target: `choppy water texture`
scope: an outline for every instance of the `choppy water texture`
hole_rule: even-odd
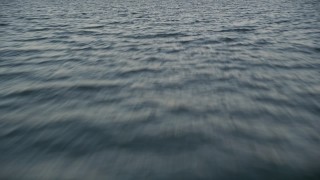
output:
[[[210,179],[224,180],[239,179],[320,179],[320,1],[316,0],[92,0],[0,0],[0,11],[0,175],[1,179],[105,179],[111,180],[140,179],[156,180],[163,179],[181,180]]]

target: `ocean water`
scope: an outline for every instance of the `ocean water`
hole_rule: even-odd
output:
[[[17,179],[44,180],[48,179],[167,180],[219,180],[244,179],[248,180],[265,179],[320,179],[320,0],[89,0],[0,0],[0,179]]]

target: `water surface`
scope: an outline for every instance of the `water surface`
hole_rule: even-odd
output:
[[[220,180],[241,179],[316,179],[320,176],[320,2],[315,0],[92,0],[1,0],[0,7],[0,179],[153,179],[191,180],[200,179]]]

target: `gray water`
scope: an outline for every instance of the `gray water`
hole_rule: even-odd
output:
[[[0,179],[64,179],[151,180],[156,179],[189,180],[204,179],[208,180],[253,179],[320,179],[320,1],[316,0],[89,0],[0,0]]]

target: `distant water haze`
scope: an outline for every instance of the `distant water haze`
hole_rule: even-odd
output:
[[[282,180],[315,180],[320,179],[320,0],[89,0],[0,0],[0,179],[29,180],[75,179],[94,180]]]

